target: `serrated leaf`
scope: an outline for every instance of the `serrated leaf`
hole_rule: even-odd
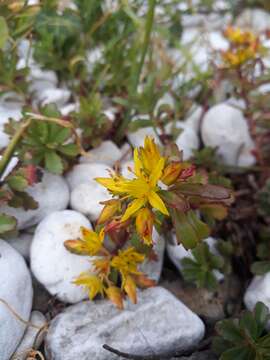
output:
[[[9,34],[8,26],[4,17],[2,16],[0,16],[0,49],[3,49],[5,45],[7,40],[8,40]]]
[[[1,213],[0,216],[0,234],[1,234],[15,230],[17,223],[16,217],[10,216],[6,214]]]
[[[79,150],[77,145],[75,144],[65,144],[67,145],[59,146],[57,150],[63,154],[70,157],[74,157],[78,155],[79,154]]]
[[[207,224],[206,224],[202,221],[199,218],[193,210],[191,210],[187,212],[187,217],[189,222],[192,226],[196,233],[199,240],[201,240],[208,237],[210,234],[210,230]]]
[[[190,249],[195,248],[199,240],[195,231],[189,222],[186,214],[178,212],[178,211],[174,209],[170,209],[170,212],[175,230],[178,243],[183,245],[186,249]]]
[[[64,169],[62,161],[60,157],[53,151],[47,151],[45,154],[45,165],[47,170],[53,173],[58,174],[62,174]]]

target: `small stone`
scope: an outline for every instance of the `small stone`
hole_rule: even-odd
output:
[[[267,12],[261,9],[257,8],[258,9],[245,9],[238,17],[236,21],[236,25],[239,27],[251,30],[256,32],[257,33],[261,33],[269,29],[270,29],[270,16],[269,12]]]
[[[18,234],[18,236],[14,238],[8,239],[7,242],[23,256],[25,260],[29,260],[30,254],[30,249],[33,237],[33,234],[25,233],[20,233],[22,234]]]
[[[66,89],[58,88],[52,89],[54,88],[47,88],[42,91],[39,95],[39,99],[38,99],[41,105],[42,106],[46,106],[44,105],[52,103],[54,104],[59,108],[63,107],[68,101],[71,95],[71,94],[70,90]]]
[[[193,150],[197,150],[199,147],[199,141],[198,137],[196,133],[193,129],[190,124],[184,123],[180,123],[179,121],[178,128],[182,129],[181,133],[180,134],[177,138],[175,142],[179,149],[183,151],[183,160],[187,160],[192,157],[193,153]]]
[[[74,303],[87,298],[87,291],[71,282],[83,272],[91,269],[90,258],[73,254],[68,251],[64,245],[64,241],[76,239],[81,236],[81,227],[83,226],[91,229],[91,225],[87,218],[77,212],[70,210],[65,210],[52,213],[40,222],[35,232],[31,247],[30,255],[31,263],[31,269],[34,275],[41,284],[53,295],[64,302]]]
[[[142,265],[140,267],[140,271],[141,271],[148,276],[147,277],[157,282],[158,284],[161,274],[163,265],[165,246],[165,241],[163,237],[158,234],[156,230],[154,230],[153,233],[153,240],[154,244],[153,249],[157,257],[156,260],[151,260],[146,259]]]
[[[108,352],[102,348],[104,343],[123,352],[145,356],[155,354],[164,353],[173,349],[179,350],[193,348],[203,338],[205,330],[203,322],[180,301],[175,298],[171,293],[160,287],[155,287],[139,292],[137,306],[127,302],[123,311],[119,310],[107,300],[83,302],[68,308],[53,320],[49,329],[45,344],[48,360],[72,360],[76,359],[85,360],[109,360],[118,359],[119,357]]]
[[[244,295],[244,301],[245,305],[249,310],[253,310],[257,302],[263,302],[270,310],[270,272],[267,273],[261,276],[255,276],[252,280]],[[270,330],[270,320],[268,323],[268,327]]]
[[[90,217],[91,221],[96,221],[103,207],[103,205],[99,202],[107,200],[111,198],[107,189],[95,181],[95,177],[109,177],[109,170],[113,170],[108,166],[103,164],[95,163],[90,163],[88,164],[81,164],[74,166],[72,170],[67,174],[66,178],[69,184],[71,190],[71,194],[70,201],[71,208],[84,214]]]
[[[90,157],[82,156],[80,158],[80,163],[98,163],[105,164],[112,167],[122,156],[121,150],[111,141],[107,140],[108,141],[103,141],[99,146],[93,149],[88,152],[89,156]]]
[[[203,110],[204,109],[200,106],[193,106],[190,111],[187,115],[187,117],[185,120],[186,125],[193,129],[198,136],[200,129],[200,120],[202,116]]]
[[[67,173],[66,178],[67,181],[71,191],[73,190],[77,187],[82,184],[96,183],[95,178],[98,177],[108,177],[109,175],[109,171],[113,171],[112,170],[109,166],[103,164],[95,163],[90,163],[88,164],[81,164],[75,165],[72,169],[72,170]]]
[[[89,217],[91,221],[96,221],[98,218],[104,206],[99,202],[102,202],[110,199],[111,197],[108,192],[106,188],[102,186],[93,180],[91,182],[90,179],[88,184],[85,183],[78,186],[71,192],[70,205],[72,209],[77,211]]]
[[[21,98],[18,94],[11,92],[4,94],[0,98],[0,148],[4,148],[5,147],[9,144],[10,138],[8,134],[4,132],[4,124],[6,124],[7,123],[9,119],[14,119],[15,121],[19,121],[22,117],[22,109],[24,104]]]
[[[22,256],[6,242],[0,239],[0,270],[1,276],[0,299],[6,302],[10,308],[16,312],[20,317],[28,322],[31,311],[33,292],[31,278],[29,271]],[[0,360],[9,360],[20,342],[26,327],[24,323],[20,321],[4,303],[0,302]]]
[[[202,138],[205,146],[217,147],[217,153],[223,161],[226,164],[234,166],[251,166],[255,164],[255,158],[252,154],[252,150],[255,148],[248,129],[247,121],[244,117],[241,111],[225,103],[221,103],[211,108],[206,114],[203,119],[202,126]],[[247,154],[250,155],[247,162]]]
[[[139,115],[134,117],[132,121],[141,120],[149,120],[149,127],[141,127],[137,130],[133,132],[128,132],[127,137],[131,145],[135,148],[135,147],[139,147],[144,145],[144,140],[146,136],[149,136],[153,138],[157,144],[161,144],[159,138],[155,132],[151,123],[150,124],[149,116],[147,115]]]
[[[34,325],[36,327],[28,326],[21,342],[16,351],[10,360],[25,360],[29,359],[31,349],[38,349],[44,339],[46,331],[45,326],[46,322],[46,318],[42,313],[37,311],[33,311],[29,320],[30,324]],[[43,328],[45,330],[39,330]]]
[[[41,182],[35,184],[27,188],[26,192],[33,197],[35,201],[39,204],[38,208],[34,210],[25,210],[22,208],[14,208],[7,206],[1,206],[0,211],[9,215],[14,216],[17,220],[17,229],[22,230],[37,224],[47,215],[54,211],[61,210],[66,208],[69,202],[69,191],[68,186],[65,180],[62,176],[56,175],[46,172],[44,172]]]
[[[183,269],[182,262],[184,258],[194,259],[191,250],[186,250],[182,244],[178,245],[177,242],[176,237],[177,236],[173,235],[172,243],[168,242],[166,246],[168,255],[169,257],[181,274]],[[215,238],[209,237],[204,240],[203,241],[208,244],[210,252],[214,254],[215,255],[219,255],[218,250],[217,252],[216,245],[217,241]],[[213,273],[218,281],[222,281],[224,279],[224,275],[217,270],[213,270]]]

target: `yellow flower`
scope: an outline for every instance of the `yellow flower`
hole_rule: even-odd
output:
[[[249,31],[244,31],[238,28],[234,28],[230,26],[223,32],[225,36],[230,42],[230,48],[222,53],[223,60],[229,65],[233,67],[239,66],[247,62],[247,61],[255,59],[257,55],[261,53],[263,49],[262,45],[260,43],[259,39],[256,35]]]
[[[136,275],[140,275],[141,273],[138,269],[138,264],[142,263],[144,260],[145,256],[142,254],[138,253],[134,247],[129,247],[128,249],[124,250],[120,250],[118,251],[118,255],[114,256],[111,261],[111,266],[113,267],[118,271],[119,271],[122,277],[122,278],[123,283],[126,279],[128,275],[132,274]]]
[[[253,43],[257,41],[257,38],[255,34],[254,34],[250,31],[245,31],[239,28],[228,26],[226,30],[224,32],[225,37],[231,42],[239,45],[248,44],[249,44]]]
[[[168,211],[163,201],[158,194],[159,189],[158,182],[162,177],[163,171],[165,164],[165,158],[161,157],[153,140],[148,137],[145,144],[145,148],[140,148],[140,152],[137,148],[134,151],[134,172],[137,178],[133,179],[126,179],[120,176],[116,175],[111,178],[98,178],[95,180],[105,187],[115,195],[120,195],[123,199],[127,198],[132,200],[125,212],[121,220],[123,222],[127,220],[140,209],[149,203],[153,208],[158,210],[165,215],[169,215]]]
[[[102,250],[105,233],[104,229],[103,229],[98,233],[95,232],[84,227],[81,227],[82,237],[82,239],[74,240],[68,240],[64,242],[65,247],[71,252],[77,254],[84,255],[88,255],[92,256],[96,255]]]
[[[136,217],[136,229],[138,233],[142,238],[144,240],[145,244],[150,245],[152,244],[152,235],[154,220],[154,215],[152,211],[147,208],[142,208],[144,209],[140,209]]]
[[[77,279],[75,279],[73,283],[77,285],[84,286],[88,291],[89,296],[90,300],[93,300],[96,296],[98,294],[104,295],[104,286],[102,280],[96,275],[85,272],[80,275]]]
[[[158,148],[153,139],[148,136],[147,135],[144,141],[144,147],[140,147],[139,150],[139,156],[141,160],[141,163],[143,167],[144,171],[145,171],[149,174],[153,171],[156,165],[159,161],[161,159],[161,155]]]

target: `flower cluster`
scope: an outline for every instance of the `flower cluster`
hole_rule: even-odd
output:
[[[232,195],[230,190],[219,186],[208,184],[208,179],[206,174],[199,171],[190,163],[182,161],[182,155],[176,146],[168,146],[162,153],[151,137],[146,137],[143,147],[134,149],[134,170],[130,169],[133,178],[127,179],[119,172],[111,173],[109,178],[97,178],[96,181],[106,187],[114,198],[104,202],[104,206],[96,225],[95,231],[84,228],[81,229],[82,238],[65,242],[66,248],[73,253],[90,256],[94,270],[82,274],[73,282],[78,285],[82,285],[88,289],[90,299],[94,299],[99,294],[107,297],[119,308],[123,308],[123,301],[126,294],[134,304],[137,300],[136,293],[137,287],[145,288],[156,284],[141,271],[141,264],[146,260],[155,259],[153,233],[154,226],[161,227],[164,222],[174,227],[178,240],[187,248],[194,248],[198,242],[209,235],[209,226],[197,217],[195,210],[199,209],[209,217],[216,219],[221,219],[226,216],[227,206],[232,202]]]
[[[250,31],[245,31],[241,29],[230,26],[224,31],[224,35],[228,40],[230,45],[228,50],[222,52],[222,57],[226,65],[233,67],[238,67],[247,62],[251,60],[255,60],[262,52],[263,48],[260,42],[259,37]]]

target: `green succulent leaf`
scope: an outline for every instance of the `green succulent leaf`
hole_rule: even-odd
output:
[[[52,151],[47,151],[45,154],[45,165],[47,170],[51,172],[56,174],[60,174],[62,173],[64,168],[63,163],[61,158],[56,152]]]
[[[7,215],[8,214],[1,213],[0,216],[0,234],[5,234],[3,233],[9,232],[15,230],[17,223],[17,219],[16,221],[15,217]]]

